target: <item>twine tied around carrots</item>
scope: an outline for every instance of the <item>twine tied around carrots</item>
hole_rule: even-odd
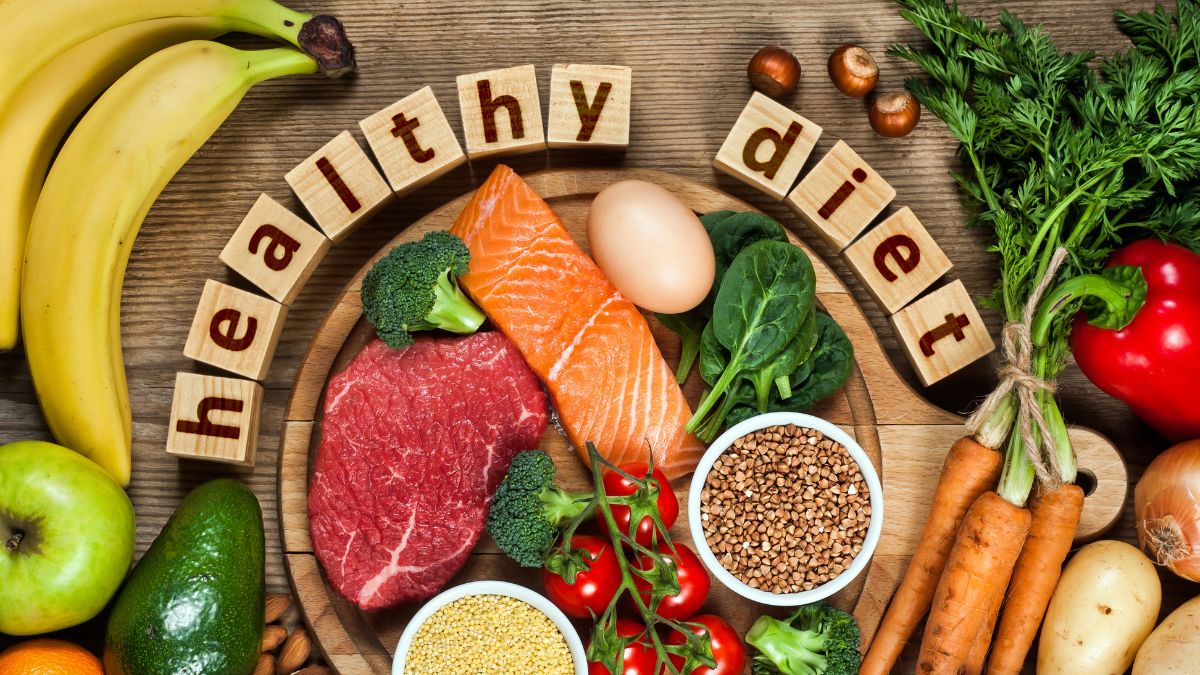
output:
[[[1002,404],[1010,393],[1016,393],[1018,408],[1016,427],[1024,444],[1024,450],[1033,468],[1039,484],[1053,489],[1062,482],[1055,452],[1041,452],[1042,443],[1038,440],[1051,438],[1049,426],[1036,396],[1040,390],[1055,394],[1056,384],[1036,376],[1032,371],[1033,353],[1031,330],[1033,319],[1041,300],[1067,256],[1067,250],[1061,246],[1055,252],[1046,270],[1026,302],[1020,322],[1008,322],[1003,328],[1001,349],[1002,363],[998,371],[1000,382],[968,420],[967,428],[974,435]]]

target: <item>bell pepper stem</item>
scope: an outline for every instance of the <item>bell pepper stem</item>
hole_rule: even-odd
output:
[[[1072,305],[1075,300],[1086,298],[1097,298],[1104,304],[1107,311],[1115,313],[1121,312],[1133,299],[1134,291],[1132,287],[1111,278],[1097,274],[1088,274],[1069,278],[1062,282],[1046,295],[1036,313],[1031,328],[1031,339],[1034,347],[1040,348],[1046,346],[1054,320],[1061,310]],[[1131,317],[1140,307],[1133,310]]]

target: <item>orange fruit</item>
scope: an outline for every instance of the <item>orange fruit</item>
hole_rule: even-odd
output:
[[[77,645],[65,641],[52,639],[36,639],[14,645],[0,654],[0,675],[104,675],[104,670],[99,659],[90,652]]]

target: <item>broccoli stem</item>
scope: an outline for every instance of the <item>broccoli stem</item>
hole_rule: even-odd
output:
[[[568,492],[559,488],[548,488],[539,493],[539,499],[545,507],[544,512],[546,520],[557,528],[580,517],[591,505],[592,493],[578,493]]]
[[[449,268],[439,278],[434,288],[434,301],[433,306],[426,318],[428,324],[427,328],[439,328],[459,334],[471,334],[477,331],[487,318],[462,291]]]

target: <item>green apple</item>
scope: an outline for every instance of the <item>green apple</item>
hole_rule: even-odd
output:
[[[135,544],[135,522],[132,504],[121,486],[93,461],[58,445],[39,441],[22,441],[0,447],[0,632],[15,635],[32,635],[70,627],[97,616],[117,590],[130,568]]]

